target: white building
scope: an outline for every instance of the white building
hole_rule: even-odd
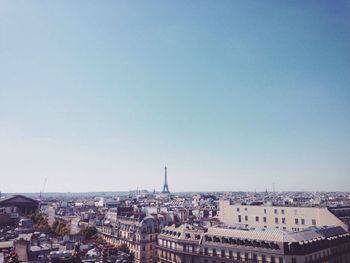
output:
[[[259,206],[235,204],[232,203],[228,200],[220,200],[219,205],[219,220],[226,225],[239,225],[243,227],[270,228],[275,228],[293,231],[301,231],[308,227],[313,226],[319,227],[326,226],[341,226],[346,232],[349,227],[333,214],[325,207],[298,207],[276,206]]]

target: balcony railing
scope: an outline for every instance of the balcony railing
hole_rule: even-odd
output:
[[[176,248],[168,247],[157,245],[156,247],[157,249],[161,249],[167,251],[179,254],[189,255],[198,256],[199,254],[199,253],[195,251],[193,252],[188,251],[182,249],[184,248]]]
[[[152,241],[146,240],[138,240],[135,238],[127,238],[117,235],[113,234],[115,233],[101,232],[97,232],[101,235],[107,236],[113,238],[114,238],[121,241],[126,241],[135,244],[140,244],[155,243],[156,241],[157,240]]]

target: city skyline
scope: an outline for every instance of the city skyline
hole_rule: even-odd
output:
[[[47,178],[46,192],[126,191],[137,188],[162,191],[164,175],[164,164],[168,166],[169,191],[271,191],[274,183],[277,191],[348,191],[350,187],[350,88],[350,30],[350,5],[348,1],[299,1],[293,2],[229,1],[213,2],[209,1],[175,2],[152,1],[133,3],[126,1],[108,2],[63,1],[55,2],[2,0],[0,5],[0,171],[2,192],[40,192],[43,182]]]

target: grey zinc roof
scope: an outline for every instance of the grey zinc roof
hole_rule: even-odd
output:
[[[310,229],[311,230],[306,230],[298,232],[292,232],[285,236],[285,238],[284,242],[299,242],[323,238],[323,236],[315,231]]]
[[[209,227],[205,233],[203,229],[195,228],[189,225],[184,224],[178,227],[172,226],[164,228],[164,234],[171,236],[177,239],[192,239],[196,240],[196,235],[206,235],[219,237],[226,237],[245,240],[244,239],[260,241],[288,243],[299,242],[305,242],[314,241],[327,238],[327,237],[341,235],[347,233],[340,227],[311,228],[298,232],[290,232],[290,231],[272,228],[248,229],[237,229],[221,227]]]
[[[345,234],[347,233],[343,228],[339,226],[335,226],[335,227],[324,228],[318,229],[316,231],[321,234],[325,237],[330,237],[332,236]]]
[[[288,235],[288,232],[283,230],[277,229],[259,229],[249,230],[233,229],[227,228],[212,227],[208,228],[207,234],[213,236],[221,236],[230,237],[238,239],[242,239],[257,240],[265,241],[284,242],[285,235]]]
[[[181,226],[176,227],[173,225],[165,228],[165,231],[172,231],[174,237],[176,238],[183,239],[196,239],[196,235],[201,235],[205,232],[202,229],[194,228],[192,226],[185,224],[179,225]],[[175,232],[175,236],[174,234]],[[188,237],[189,234],[189,238]]]

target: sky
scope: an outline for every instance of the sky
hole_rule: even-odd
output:
[[[118,191],[135,189],[162,190],[164,166],[168,167],[169,191],[271,191],[274,183],[277,191],[350,191],[350,1],[275,1],[247,0],[198,1],[32,1],[0,0],[0,192],[40,192],[47,177],[45,192]]]

